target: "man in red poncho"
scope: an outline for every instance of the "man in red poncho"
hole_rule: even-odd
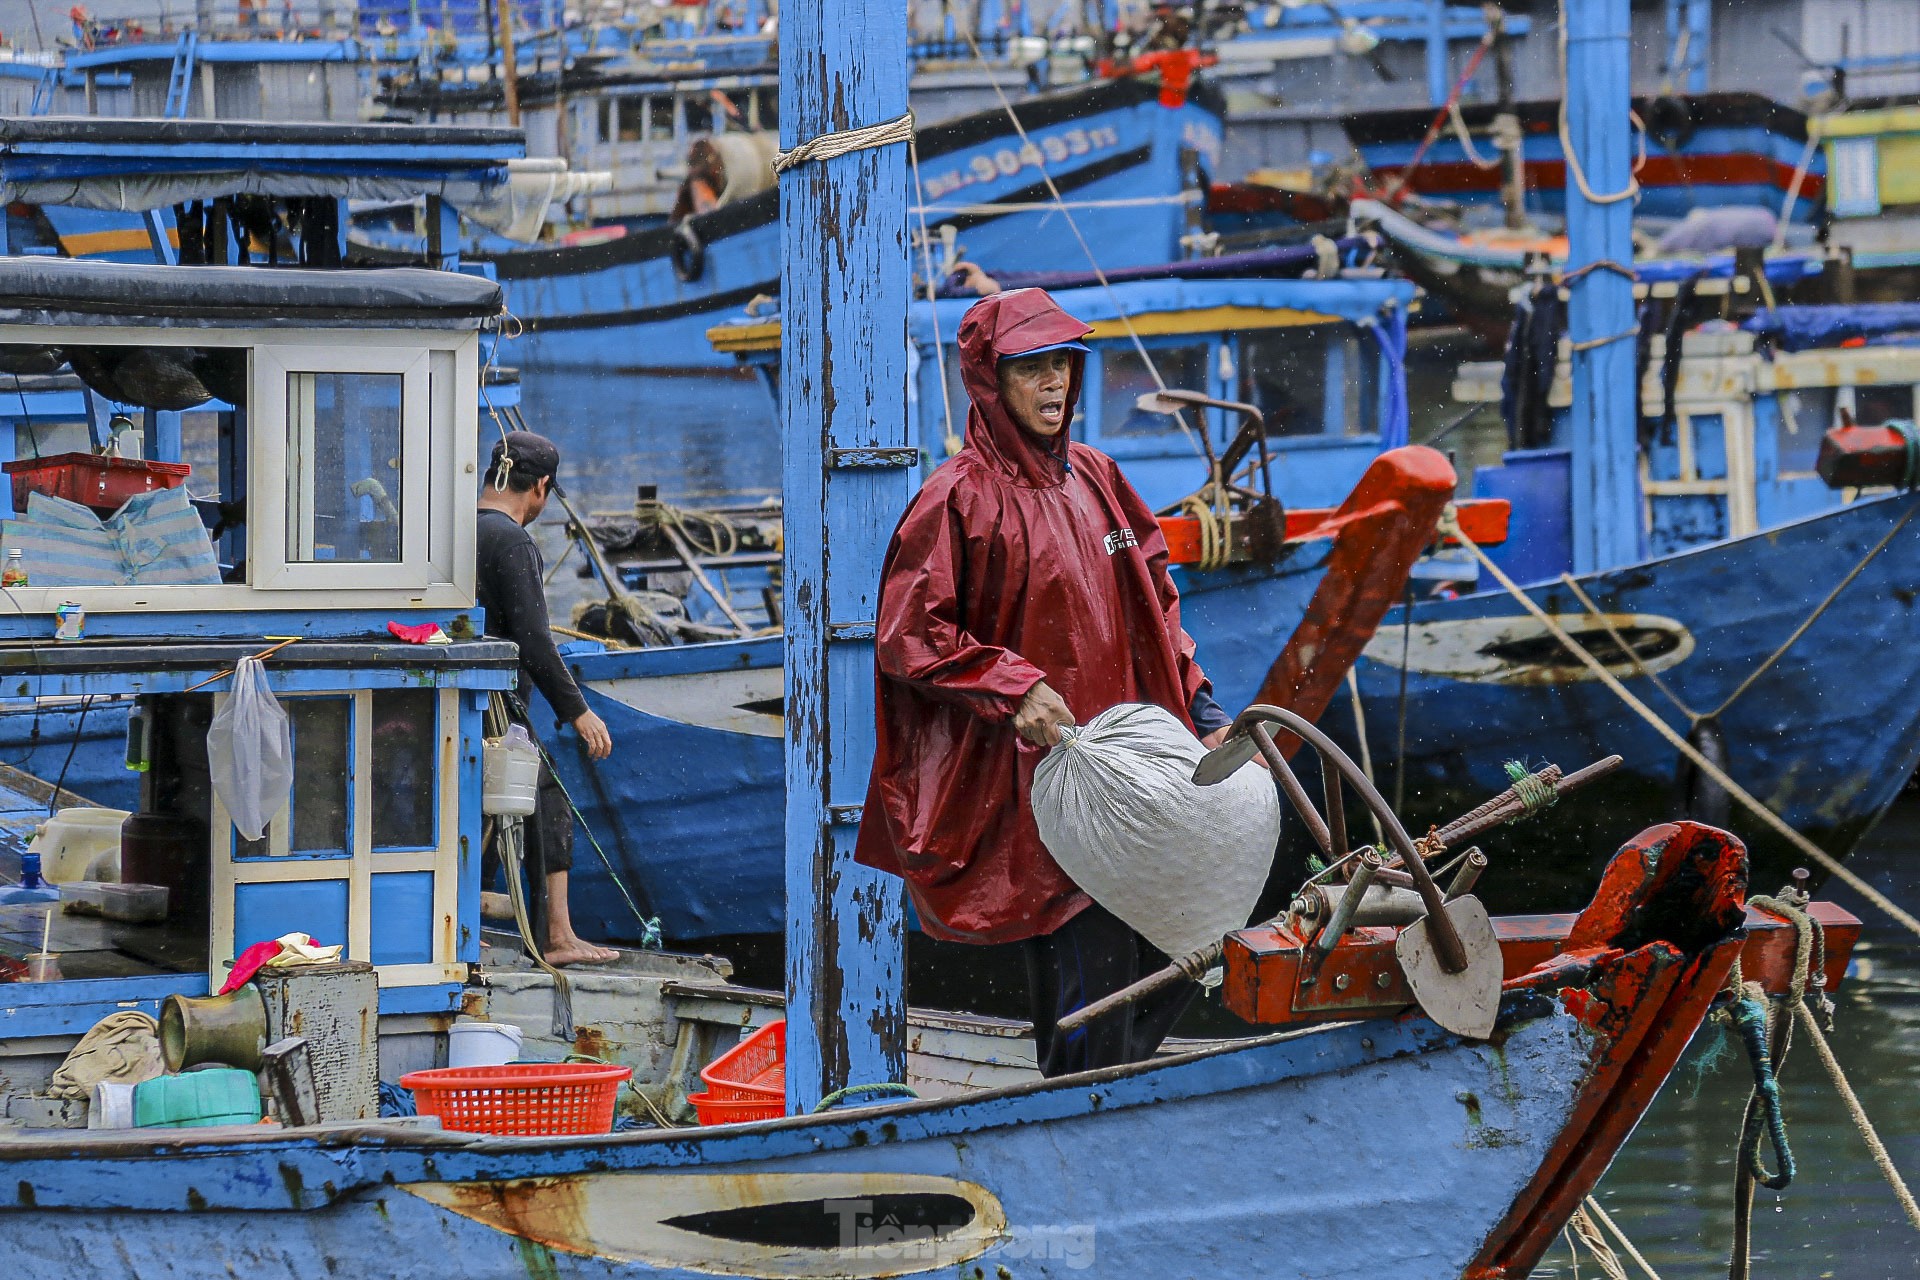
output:
[[[886,555],[879,606],[877,751],[856,856],[861,863],[904,877],[924,931],[937,938],[982,944],[1024,942],[1041,1070],[1051,1076],[1150,1057],[1196,989],[1191,984],[1116,1012],[1065,1038],[1053,1034],[1058,1019],[1165,963],[1165,957],[1075,886],[1040,841],[1029,803],[1033,769],[1065,728],[1122,702],[1158,703],[1217,744],[1230,720],[1214,701],[1180,622],[1178,595],[1167,572],[1168,553],[1156,519],[1108,456],[1068,438],[1090,331],[1039,289],[994,294],[971,308],[958,330],[963,377],[971,405],[964,448],[933,474],[904,514]]]

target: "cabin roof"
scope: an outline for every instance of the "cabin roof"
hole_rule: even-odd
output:
[[[0,323],[99,326],[297,328],[336,327],[473,329],[502,310],[502,290],[496,282],[455,272],[411,268],[343,271],[264,267],[139,265],[37,256],[0,258]]]
[[[1314,280],[1258,279],[1163,279],[1121,282],[1105,286],[1053,289],[1050,294],[1069,313],[1087,322],[1095,339],[1122,339],[1131,332],[1145,338],[1204,334],[1344,322],[1366,325],[1395,309],[1408,307],[1417,293],[1414,284],[1402,279]],[[707,330],[708,339],[717,351],[745,356],[779,350],[781,331],[779,319],[740,316]],[[909,315],[909,335],[916,342],[931,343],[937,331],[944,343],[953,343],[960,319],[980,298],[971,297],[912,302]],[[930,307],[938,307],[938,327]]]
[[[505,198],[508,161],[525,157],[525,137],[519,129],[490,127],[74,117],[0,118],[0,199],[121,211],[156,209],[187,201],[237,195],[405,201],[424,194],[442,195],[461,208]]]

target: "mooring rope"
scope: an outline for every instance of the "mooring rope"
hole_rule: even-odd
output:
[[[1633,694],[1610,671],[1524,592],[1459,526],[1457,515],[1451,511],[1442,517],[1440,532],[1457,539],[1516,601],[1604,685],[1707,776],[1791,844],[1911,932],[1920,937],[1920,921],[1783,820],[1705,756]]]
[[[1822,984],[1815,989],[1824,1005],[1824,935],[1822,925],[1804,910],[1805,902],[1798,894],[1789,896],[1749,898],[1748,904],[1781,916],[1795,925],[1797,943],[1795,987],[1790,999],[1796,1017],[1811,1037],[1815,1051],[1883,1177],[1889,1184],[1911,1226],[1920,1231],[1920,1206],[1896,1166],[1835,1057],[1817,1018],[1802,996],[1809,973],[1818,973]]]
[[[803,163],[835,159],[860,150],[873,149],[911,141],[915,134],[913,114],[910,110],[901,116],[889,121],[847,130],[825,133],[804,141],[787,151],[777,151],[771,165],[773,172],[778,175]]]
[[[1633,1261],[1637,1264],[1650,1280],[1661,1280],[1658,1274],[1623,1231],[1608,1214],[1595,1197],[1588,1195],[1584,1202],[1585,1209],[1604,1227],[1609,1231]]]

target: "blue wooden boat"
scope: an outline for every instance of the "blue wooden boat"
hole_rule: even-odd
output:
[[[1223,105],[1203,84],[1181,108],[1162,107],[1152,86],[1125,80],[1048,93],[1023,102],[1018,111],[1029,140],[1024,144],[998,108],[921,129],[916,227],[954,227],[969,259],[1011,269],[1050,267],[1079,251],[1065,220],[1049,203],[1047,176],[1073,207],[1073,217],[1107,269],[1175,259],[1190,216],[1186,192],[1194,156],[1202,166],[1218,163]],[[525,326],[515,357],[527,368],[660,370],[729,367],[733,360],[707,343],[706,331],[759,296],[778,297],[780,275],[778,194],[771,189],[668,227],[629,231],[618,226],[584,234],[577,243],[478,253],[508,287],[511,306]]]
[[[794,822],[787,869],[822,909],[793,933],[784,1109],[810,1113],[686,1132],[496,1136],[374,1118],[372,1081],[443,1060],[455,1011],[508,1017],[515,992],[537,1002],[528,1026],[605,1045],[611,1032],[670,1060],[666,1084],[707,1060],[680,1002],[741,1003],[700,957],[659,957],[622,990],[620,974],[576,976],[604,1005],[556,1018],[557,976],[478,972],[481,823],[511,821],[484,789],[482,708],[513,679],[509,647],[473,638],[402,648],[378,629],[471,609],[478,329],[499,314],[497,286],[450,273],[265,272],[0,259],[0,349],[59,347],[81,372],[129,348],[169,368],[244,354],[248,389],[212,464],[230,474],[244,450],[250,525],[214,544],[190,519],[165,528],[171,583],[137,581],[158,559],[123,558],[70,583],[74,530],[9,533],[38,550],[0,628],[35,693],[139,693],[154,716],[143,800],[153,819],[201,820],[156,863],[175,875],[165,928],[204,948],[161,954],[114,936],[99,951],[174,971],[0,984],[6,1112],[37,1121],[0,1141],[12,1195],[0,1202],[16,1264],[29,1274],[310,1276],[325,1269],[639,1277],[1013,1274],[1155,1276],[1192,1267],[1253,1272],[1285,1246],[1314,1274],[1519,1276],[1539,1260],[1631,1132],[1738,961],[1769,990],[1832,983],[1847,960],[1847,920],[1833,915],[1824,971],[1804,973],[1791,927],[1745,908],[1746,862],[1738,841],[1698,824],[1663,824],[1625,845],[1580,918],[1521,922],[1503,941],[1471,897],[1443,903],[1428,879],[1418,911],[1356,930],[1289,917],[1222,941],[1234,1007],[1276,1032],[1077,1076],[821,1115],[827,1092],[906,1076],[898,923],[877,889],[859,917],[821,822]],[[64,1100],[45,1093],[57,1057],[101,1017],[208,990],[254,944],[295,928],[342,939],[345,963],[255,976],[265,1021],[304,1041],[313,1073],[274,1073],[278,1126],[74,1133]],[[258,836],[237,829],[244,779],[196,780],[215,743],[206,719],[257,656],[295,726],[286,798]],[[1331,1164],[1250,1158],[1249,1137],[1279,1151],[1312,1125],[1352,1114],[1356,1086],[1398,1138]],[[298,1060],[267,1033],[208,1041],[176,1001],[168,1061]],[[828,617],[791,608],[796,701],[833,689],[804,659]],[[855,532],[850,485],[795,521],[815,542]],[[797,804],[824,812],[831,791],[798,738],[787,758]],[[63,646],[46,638],[65,597],[86,609],[93,644]],[[1425,877],[1424,856],[1371,788],[1364,790],[1409,871]],[[1443,972],[1397,955],[1407,935],[1456,944]],[[1487,1000],[1467,1029],[1437,999],[1467,984]],[[1377,1231],[1383,1200],[1432,1222],[1419,1233]],[[870,975],[890,968],[896,1000],[854,1031],[849,1013],[888,994]],[[794,481],[836,434],[795,435]],[[1179,1160],[1182,1178],[1141,1177],[1143,1150]],[[1307,981],[1323,949],[1356,983]],[[367,478],[391,482],[403,499],[367,509]],[[123,861],[152,853],[149,832],[122,845]],[[114,517],[132,523],[160,507],[147,501]],[[259,633],[299,637],[266,654]],[[59,510],[35,501],[26,524]]]
[[[1773,463],[1774,433],[1751,435],[1762,464],[1741,470],[1745,491],[1692,473],[1665,487],[1655,478],[1680,446],[1657,450],[1645,488],[1652,551],[1627,564],[1575,569],[1569,449],[1509,455],[1506,466],[1478,471],[1475,494],[1511,503],[1513,535],[1489,554],[1525,584],[1569,571],[1617,626],[1632,624],[1646,663],[1698,710],[1710,710],[1768,657],[1909,508],[1906,497],[1836,508],[1841,496],[1795,465]],[[615,736],[646,746],[632,758],[590,767],[567,734],[555,746],[562,777],[617,872],[674,939],[769,930],[781,919],[779,746],[783,692],[774,643],[750,640],[673,649],[608,652],[578,644],[568,659]],[[1357,664],[1370,750],[1384,780],[1398,767],[1401,645],[1408,649],[1406,797],[1424,821],[1503,777],[1500,753],[1517,747],[1564,759],[1635,744],[1623,775],[1581,803],[1584,812],[1646,823],[1685,799],[1674,753],[1502,595],[1476,594],[1477,567],[1454,551],[1421,565],[1410,641],[1397,610]],[[1843,854],[1883,812],[1920,755],[1920,726],[1908,712],[1920,670],[1901,594],[1920,588],[1904,550],[1920,532],[1904,524],[1812,628],[1723,719],[1733,775]],[[1273,348],[1260,329],[1214,330],[1222,315],[1266,314],[1271,340],[1345,363],[1376,340],[1354,325],[1382,302],[1381,283],[1169,280],[1061,292],[1064,306],[1096,324],[1080,431],[1116,455],[1151,503],[1170,504],[1189,488],[1196,461],[1173,423],[1137,417],[1132,402],[1144,375],[1116,316],[1127,307],[1144,341],[1218,397],[1255,399]],[[1318,582],[1286,561],[1258,577],[1177,569],[1202,662],[1228,706],[1250,702]],[[1385,364],[1342,405],[1325,404],[1320,432],[1273,438],[1278,493],[1300,506],[1338,503],[1391,432],[1347,435],[1393,401],[1397,372]],[[919,358],[915,423],[925,456],[940,458],[948,426],[931,308],[918,303],[913,324]],[[1597,869],[1542,846],[1525,848],[1526,884],[1560,907],[1579,901]],[[1895,702],[1877,718],[1820,694],[1837,666],[1872,661]],[[597,860],[581,869],[589,918],[612,938],[639,938],[638,923]],[[1706,439],[1721,420],[1748,422],[1772,404],[1698,406],[1683,397],[1682,430]],[[716,330],[715,341],[751,361],[766,359],[779,326],[756,320]],[[1577,637],[1606,648],[1609,638],[1564,587],[1540,596]],[[1771,877],[1789,869],[1766,833],[1717,805],[1701,812],[1743,831]],[[1668,707],[1623,651],[1611,669],[1648,703]],[[1706,368],[1682,378],[1684,392],[1722,396],[1729,381]],[[1351,707],[1336,700],[1324,723],[1357,752]],[[699,836],[719,821],[737,855],[718,866]],[[1894,347],[1824,353],[1862,364],[1906,357]],[[966,301],[940,302],[939,333],[950,343]],[[1298,322],[1304,314],[1345,317],[1345,328]],[[1295,371],[1284,378],[1299,395],[1310,381]],[[1720,520],[1700,519],[1699,505],[1716,504]],[[1209,417],[1220,448],[1229,425]],[[1750,523],[1728,526],[1729,509]]]
[[[1645,128],[1645,162],[1638,171],[1641,190],[1636,218],[1679,219],[1695,208],[1750,204],[1781,210],[1808,137],[1806,116],[1757,92],[1725,92],[1636,98],[1633,105]],[[1407,190],[1468,208],[1499,209],[1503,176],[1499,166],[1477,166],[1451,130],[1422,146],[1434,114],[1432,107],[1348,114],[1342,121],[1348,136],[1382,187],[1404,175]],[[1562,103],[1554,99],[1515,103],[1511,109],[1521,124],[1529,215],[1560,219],[1566,210],[1566,160],[1558,129]],[[1825,157],[1811,155],[1788,214],[1792,222],[1810,222],[1825,186]],[[1490,103],[1462,104],[1461,115],[1479,153],[1495,154],[1487,132],[1501,107]]]

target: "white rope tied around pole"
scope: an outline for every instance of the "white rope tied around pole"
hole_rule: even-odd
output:
[[[1599,205],[1612,204],[1635,198],[1641,190],[1637,175],[1646,158],[1646,137],[1644,125],[1640,125],[1639,154],[1627,184],[1616,192],[1596,194],[1590,186],[1571,139],[1566,105],[1568,73],[1569,40],[1566,15],[1567,0],[1559,0],[1558,40],[1562,78],[1562,92],[1557,112],[1558,136],[1563,149],[1566,171],[1573,179],[1580,193],[1588,202]],[[1629,111],[1630,119],[1639,125],[1637,113]]]
[[[913,113],[909,111],[898,118],[878,124],[820,135],[802,142],[789,151],[776,152],[771,168],[776,175],[805,162],[830,160],[861,150],[872,149],[911,141],[915,135]]]
[[[1450,514],[1442,517],[1440,532],[1459,541],[1518,603],[1596,678],[1703,773],[1783,838],[1915,935],[1920,937],[1920,921],[1831,855],[1797,831],[1690,744],[1681,734],[1643,703],[1487,556],[1480,546],[1460,529],[1456,516]]]

